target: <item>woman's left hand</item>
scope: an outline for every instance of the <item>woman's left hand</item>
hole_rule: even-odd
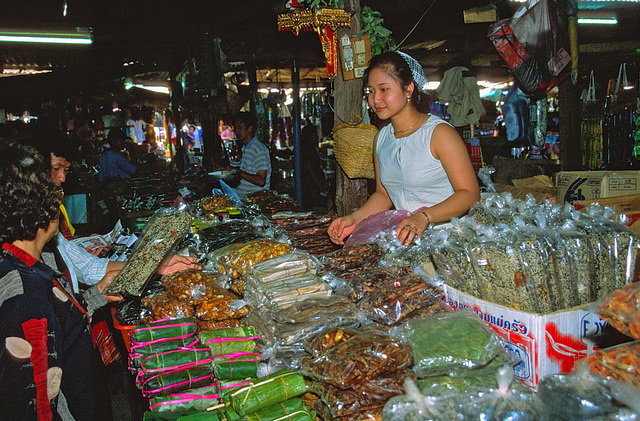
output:
[[[396,228],[396,235],[401,243],[404,245],[408,245],[417,237],[419,238],[426,229],[428,224],[427,219],[420,213],[416,213],[402,220]]]

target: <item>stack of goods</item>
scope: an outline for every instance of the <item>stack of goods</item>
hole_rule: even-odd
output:
[[[302,358],[300,371],[312,379],[311,390],[320,398],[314,407],[325,420],[339,419],[344,420],[359,420],[380,417],[384,404],[389,398],[403,393],[403,383],[412,362],[411,347],[407,344],[399,341],[384,331],[373,328],[332,328],[308,337],[305,343],[305,348],[309,355]]]
[[[356,303],[360,313],[371,321],[385,325],[394,325],[413,318],[444,312],[449,310],[442,302],[444,295],[442,290],[434,286],[426,284],[422,277],[415,275],[410,267],[388,266],[379,266],[378,261],[382,253],[380,246],[374,243],[366,243],[331,253],[323,258],[325,272],[345,281],[350,288],[345,288],[348,292],[347,297]]]
[[[445,386],[452,389],[464,390],[473,385],[495,385],[496,380],[495,373],[500,366],[510,363],[501,340],[473,311],[464,311],[449,312],[411,320],[393,329],[392,333],[411,345],[414,359],[413,373],[419,380],[418,384],[422,390]]]
[[[146,310],[144,320],[148,323],[155,320],[170,319],[185,317],[193,317],[197,319],[198,327],[202,330],[225,327],[232,327],[240,325],[239,319],[245,316],[247,311],[244,301],[240,297],[220,286],[219,274],[206,274],[199,270],[187,270],[161,279],[163,289],[143,298],[142,303]]]
[[[138,242],[136,247],[129,259],[127,264],[113,281],[104,289],[104,294],[116,294],[140,296],[145,286],[162,262],[170,253],[176,245],[187,233],[191,224],[191,216],[187,212],[170,209],[159,209],[146,223],[142,238]]]
[[[332,242],[327,234],[327,230],[330,224],[338,215],[331,213],[323,215],[318,215],[310,213],[302,213],[288,212],[286,213],[278,213],[271,216],[271,222],[275,225],[285,230],[291,241],[292,246],[298,249],[306,251],[318,257],[337,250],[342,247]]]
[[[632,281],[635,276],[640,242],[636,234],[623,225],[601,218],[547,204],[539,206],[534,203],[515,199],[499,203],[493,202],[475,204],[469,213],[474,217],[464,217],[453,230],[434,230],[425,232],[421,245],[413,249],[413,257],[421,254],[430,256],[448,284],[464,292],[485,300],[526,312],[545,314],[592,302]],[[479,220],[493,225],[478,224]]]
[[[354,303],[342,297],[332,297],[332,287],[316,274],[319,264],[318,259],[305,252],[296,250],[278,257],[253,265],[245,277],[246,281],[245,299],[249,302],[250,309],[247,322],[258,327],[263,335],[265,344],[269,346],[278,345],[278,359],[288,352],[287,365],[294,368],[297,364],[297,359],[302,353],[301,341],[307,336],[320,330],[328,325],[332,326],[353,325],[359,323]]]
[[[281,195],[274,191],[270,190],[248,194],[242,197],[243,203],[249,208],[269,217],[274,214],[280,212],[296,212],[300,210],[298,204],[291,198],[285,195]]]
[[[266,239],[258,239],[243,243],[235,243],[221,248],[207,255],[210,261],[216,263],[220,272],[230,275],[232,279],[230,288],[240,295],[244,294],[244,288],[245,282],[243,276],[251,266],[263,261],[282,255],[291,251],[292,247],[288,244],[274,240]]]

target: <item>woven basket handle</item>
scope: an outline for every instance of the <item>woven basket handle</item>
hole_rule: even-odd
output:
[[[363,119],[361,116],[354,112],[351,118],[349,123],[346,124],[353,126],[357,126],[363,123]]]

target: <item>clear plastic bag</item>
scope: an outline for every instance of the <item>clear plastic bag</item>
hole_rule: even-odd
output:
[[[409,345],[379,330],[373,329],[363,329],[358,334],[332,348],[326,353],[318,357],[303,357],[300,362],[301,366],[300,371],[307,376],[317,380],[328,382],[340,388],[346,388],[354,385],[366,383],[375,378],[388,377],[401,373],[410,366],[412,359],[411,349]]]
[[[144,289],[145,285],[163,261],[171,252],[177,244],[188,232],[191,225],[191,215],[185,211],[164,208],[158,210],[149,219],[145,225],[142,236],[138,242],[126,265],[107,287],[103,292],[105,295],[114,294],[127,294],[140,296]]]
[[[627,383],[636,387],[640,388],[640,341],[635,341],[596,351],[584,359],[576,363],[579,365],[584,364],[588,364],[590,371],[621,382]]]
[[[617,413],[620,408],[614,403],[613,396],[612,383],[603,377],[585,374],[556,374],[543,377],[538,388],[538,396],[541,401],[545,420],[562,420],[571,421],[586,420],[597,417],[606,416]]]
[[[404,210],[389,210],[387,211],[382,211],[372,215],[361,221],[345,242],[345,247],[350,247],[370,242],[376,238],[380,232],[396,227],[403,220],[410,216],[411,212]]]
[[[486,365],[499,355],[504,355],[505,351],[501,340],[475,313],[469,310],[463,310],[438,314],[424,318],[411,320],[393,329],[391,333],[412,346],[414,360],[413,371],[416,377],[420,378],[461,372]]]
[[[499,368],[497,375],[498,389],[472,388],[464,393],[462,399],[466,403],[460,406],[460,411],[463,419],[506,421],[538,421],[541,416],[541,404],[533,390],[523,387],[510,387],[514,377],[513,369],[509,364]]]
[[[632,337],[636,339],[640,339],[640,283],[636,282],[628,285],[620,289],[610,292],[602,301],[598,308],[598,315],[622,333]]]

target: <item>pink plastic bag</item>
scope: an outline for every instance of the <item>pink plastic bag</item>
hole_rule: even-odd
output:
[[[352,233],[345,243],[345,247],[349,247],[370,242],[381,232],[393,228],[397,227],[400,222],[411,215],[411,212],[404,210],[390,210],[388,211],[382,211],[372,215],[360,222],[360,223]]]

